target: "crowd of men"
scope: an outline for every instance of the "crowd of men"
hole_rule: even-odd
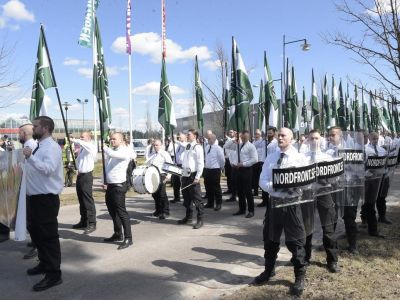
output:
[[[152,194],[155,206],[153,216],[162,220],[169,217],[171,203],[180,203],[182,194],[185,216],[177,221],[177,225],[192,224],[194,208],[197,214],[193,229],[200,229],[205,223],[205,208],[220,211],[223,204],[223,194],[231,196],[224,201],[238,202],[238,209],[233,215],[254,218],[255,205],[254,198],[261,195],[261,201],[257,206],[266,209],[263,232],[265,269],[252,283],[258,285],[264,284],[275,275],[275,265],[283,230],[287,248],[292,254],[291,261],[294,267],[295,282],[291,289],[292,294],[299,295],[303,292],[306,269],[311,260],[312,238],[315,211],[318,215],[323,233],[323,243],[326,253],[327,269],[333,273],[339,272],[337,239],[335,232],[339,218],[343,218],[350,253],[357,256],[357,207],[362,204],[361,217],[371,236],[382,237],[378,230],[378,222],[390,224],[386,216],[386,197],[391,183],[387,159],[396,156],[397,164],[400,141],[399,137],[364,132],[343,132],[340,127],[331,127],[326,138],[317,130],[310,131],[307,136],[301,134],[296,140],[292,131],[287,128],[278,129],[270,127],[265,135],[258,128],[253,136],[246,130],[240,133],[230,130],[224,138],[219,140],[211,130],[207,131],[205,137],[200,137],[197,131],[192,129],[178,135],[167,145],[163,145],[161,139],[150,139],[146,150],[144,166],[156,166],[160,175],[159,185]],[[61,254],[57,218],[60,202],[59,197],[64,185],[61,149],[52,138],[54,123],[50,117],[39,117],[31,123],[20,126],[20,140],[26,160],[27,184],[27,225],[32,241],[30,245],[32,250],[23,258],[31,258],[38,255],[39,264],[27,271],[28,275],[46,274],[44,278],[32,288],[37,292],[62,283],[61,268]],[[105,201],[113,223],[113,234],[103,242],[118,243],[118,251],[133,245],[131,225],[125,203],[125,196],[130,186],[129,182],[135,163],[136,153],[122,133],[115,132],[110,135],[109,145],[102,145],[105,157],[104,167]],[[77,172],[76,191],[79,202],[80,221],[71,228],[84,230],[84,234],[90,234],[96,230],[96,209],[92,193],[93,187],[93,171],[97,156],[97,148],[92,142],[90,132],[83,131],[79,139],[70,140],[80,146],[76,159]],[[293,170],[343,159],[342,152],[346,149],[363,154],[361,163],[344,159],[344,171],[334,177],[320,177],[308,186],[297,186],[277,187],[274,182],[274,171],[278,169]],[[386,158],[381,167],[365,168],[369,157],[379,162],[379,157]],[[173,187],[173,199],[169,200],[165,188],[169,178]],[[176,165],[182,173],[169,173],[164,164]],[[226,175],[227,191],[221,192],[221,173]],[[204,178],[205,196],[201,194],[200,177]],[[379,211],[377,219],[375,208]]]

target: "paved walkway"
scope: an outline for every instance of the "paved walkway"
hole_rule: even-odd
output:
[[[63,284],[59,286],[40,293],[31,292],[31,286],[42,278],[40,276],[30,277],[25,274],[26,269],[36,265],[35,261],[22,259],[23,254],[27,251],[26,243],[10,241],[0,244],[0,293],[2,299],[109,299],[215,299],[224,294],[231,293],[247,284],[263,270],[262,221],[265,209],[256,208],[255,218],[246,219],[242,216],[235,217],[231,214],[237,210],[237,203],[224,203],[221,211],[206,210],[205,226],[199,230],[193,230],[190,225],[177,226],[176,221],[184,216],[184,208],[179,204],[171,204],[171,218],[161,221],[151,216],[154,208],[153,201],[149,195],[138,195],[127,200],[127,206],[130,215],[134,238],[134,246],[121,251],[117,251],[117,245],[103,243],[102,238],[112,235],[112,224],[105,205],[97,201],[98,229],[89,236],[83,235],[81,231],[71,229],[71,225],[77,222],[79,218],[78,205],[63,206],[60,211],[59,226],[62,254]],[[286,264],[289,259],[287,248],[281,247],[278,265]],[[390,201],[398,201],[400,182],[396,179],[395,187],[391,191]]]

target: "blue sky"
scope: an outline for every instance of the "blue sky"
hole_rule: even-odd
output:
[[[252,84],[258,84],[263,75],[263,51],[266,50],[273,77],[279,78],[282,67],[282,38],[285,33],[287,40],[306,38],[313,48],[307,52],[301,51],[300,44],[287,45],[286,53],[295,67],[299,92],[304,85],[309,99],[311,86],[311,69],[314,68],[318,85],[324,73],[334,74],[336,79],[349,77],[367,82],[372,82],[367,74],[370,70],[356,63],[349,52],[327,44],[321,38],[322,33],[344,31],[356,37],[360,35],[357,28],[343,23],[331,0],[246,0],[166,0],[167,18],[167,69],[169,82],[172,87],[174,104],[177,117],[191,114],[193,101],[194,55],[198,54],[201,77],[208,85],[219,91],[218,72],[215,67],[215,47],[217,42],[222,43],[229,58],[231,43],[231,35],[235,36],[247,68],[251,67],[250,78]],[[89,99],[89,104],[85,108],[85,118],[92,118],[92,51],[77,44],[84,19],[87,0],[0,0],[0,41],[14,51],[10,58],[8,79],[19,78],[16,86],[7,90],[0,99],[13,99],[17,104],[0,110],[0,116],[28,114],[40,23],[44,24],[48,44],[61,99],[74,104],[69,111],[69,118],[82,118],[82,109],[75,99]],[[132,59],[133,105],[135,128],[144,129],[146,110],[150,111],[153,122],[157,124],[158,86],[160,79],[160,39],[161,31],[160,0],[132,0],[132,40],[133,52]],[[128,128],[128,56],[123,53],[125,29],[126,0],[101,0],[97,13],[99,21],[109,78],[110,95],[115,126]],[[48,89],[49,116],[60,118],[54,89]],[[256,102],[259,88],[254,88]],[[280,94],[279,82],[275,88]]]

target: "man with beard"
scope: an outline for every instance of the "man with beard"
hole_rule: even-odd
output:
[[[27,146],[23,150],[26,160],[26,179],[27,207],[30,217],[30,232],[32,240],[36,245],[38,250],[39,264],[35,267],[27,270],[28,275],[34,275],[45,274],[45,277],[39,282],[33,286],[33,291],[42,291],[62,283],[61,268],[61,254],[58,230],[58,223],[57,218],[60,205],[59,195],[63,189],[63,175],[62,152],[58,144],[53,140],[52,135],[54,128],[54,123],[51,118],[44,116],[39,116],[33,120],[33,138],[38,141],[38,147],[33,151]]]
[[[182,167],[182,161],[181,156],[182,154],[185,150],[187,144],[186,139],[186,135],[182,133],[178,136],[178,139],[176,143],[177,146],[176,151],[176,155],[175,160],[176,158],[176,164],[178,167]],[[176,175],[172,175],[171,178],[174,194],[174,199],[169,202],[173,203],[180,202],[180,198],[181,190],[180,192],[181,184],[181,180],[180,176]]]

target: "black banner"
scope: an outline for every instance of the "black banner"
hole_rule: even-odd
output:
[[[344,149],[340,149],[339,151],[338,149],[338,155],[344,160],[345,164],[363,164],[364,162],[364,154],[363,150]]]
[[[387,157],[385,156],[370,156],[367,158],[366,165],[366,169],[378,169],[385,168],[386,164],[386,161]],[[397,160],[397,157],[396,158]]]
[[[273,183],[273,188],[286,188],[299,187],[303,186],[308,185],[316,181],[316,165],[312,164],[304,167],[295,168],[297,167],[282,169],[272,169]]]
[[[392,167],[396,166],[398,159],[398,157],[396,156],[389,156],[387,160],[387,167]]]
[[[318,179],[325,179],[339,176],[343,174],[344,172],[344,163],[343,158],[342,158],[327,162],[321,162],[317,163],[316,168],[316,175]]]

